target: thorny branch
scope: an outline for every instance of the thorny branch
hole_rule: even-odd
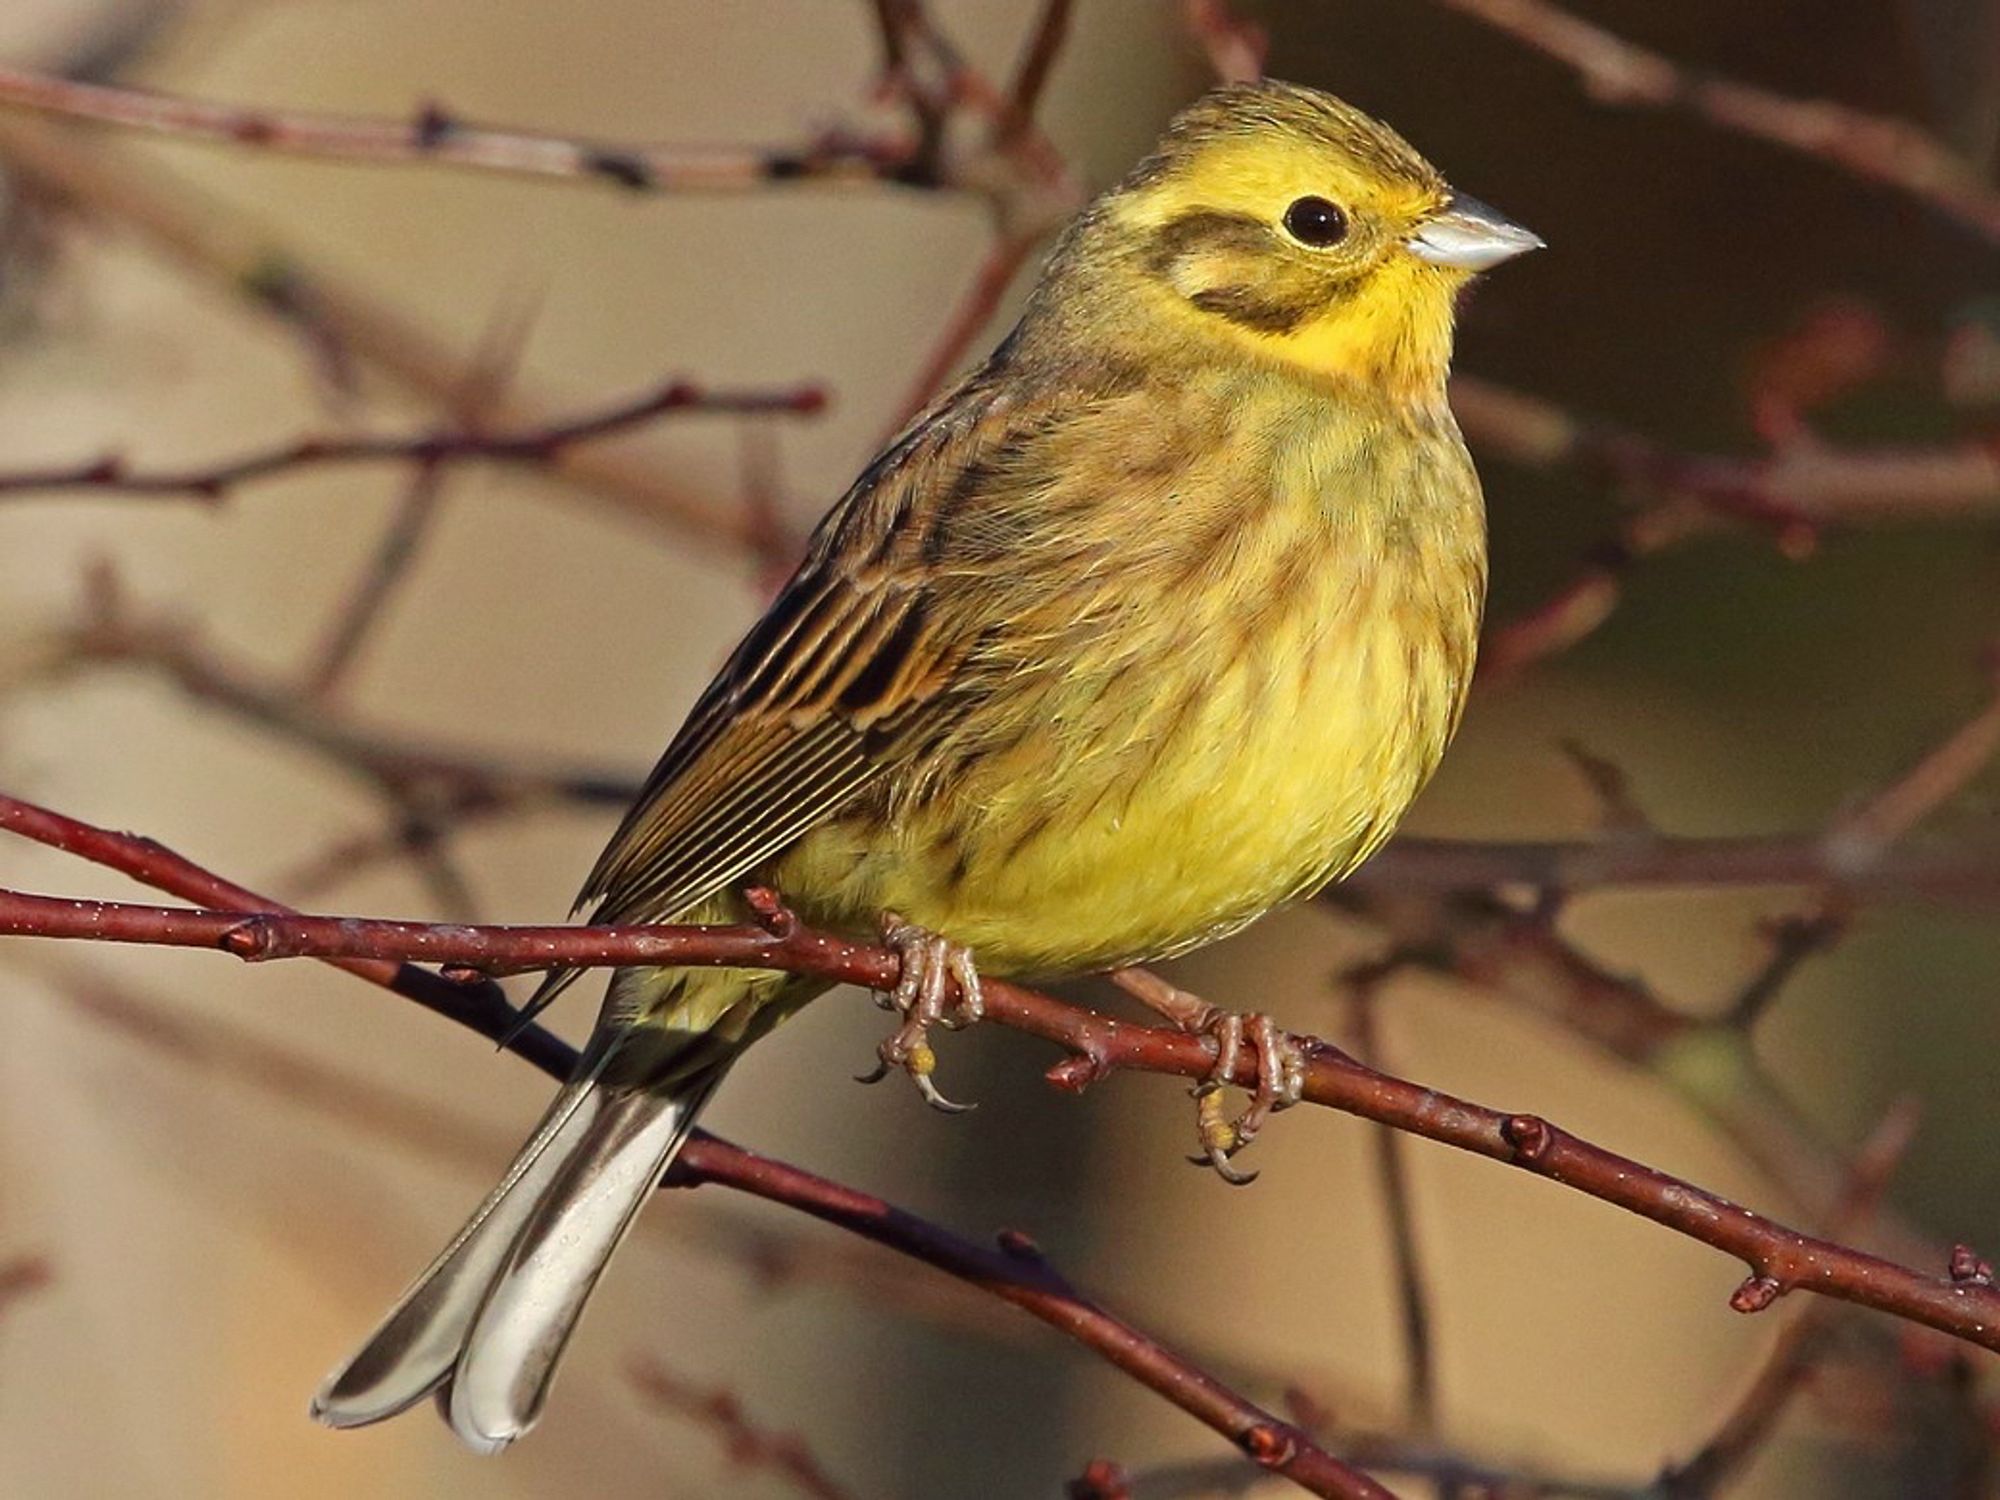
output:
[[[1478,1106],[1364,1066],[1325,1042],[1304,1037],[1306,1100],[1514,1165],[1639,1215],[1741,1260],[1750,1273],[1729,1300],[1738,1312],[1761,1312],[1788,1291],[1807,1290],[1900,1317],[2000,1352],[2000,1291],[1987,1280],[1927,1274],[1797,1231],[1626,1157],[1593,1145],[1537,1117]],[[439,963],[464,980],[562,966],[660,965],[770,968],[884,991],[894,986],[898,964],[892,951],[804,928],[770,898],[764,925],[743,927],[642,926],[625,928],[456,926],[271,912],[253,900],[200,910],[74,900],[10,892],[0,895],[0,931],[17,935],[217,948],[252,962],[285,957],[322,957],[383,981],[418,963]],[[1215,1066],[1214,1042],[1176,1030],[1131,1025],[1019,986],[991,981],[985,994],[988,1019],[1056,1044],[1071,1055],[1048,1070],[1051,1083],[1073,1092],[1122,1069],[1205,1078]],[[150,842],[109,833],[10,798],[0,798],[0,828],[150,879],[159,869],[188,870],[188,862]],[[196,884],[208,891],[236,890],[198,870]],[[1254,1064],[1246,1057],[1234,1078],[1242,1086],[1254,1085]]]

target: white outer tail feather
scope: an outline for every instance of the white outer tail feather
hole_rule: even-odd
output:
[[[315,1420],[342,1429],[394,1416],[448,1383],[447,1415],[458,1437],[479,1453],[495,1453],[526,1433],[540,1412],[557,1363],[598,1278],[691,1129],[718,1077],[710,1076],[681,1094],[612,1090],[589,1078],[565,1086],[500,1184],[353,1357],[325,1382],[311,1405]]]

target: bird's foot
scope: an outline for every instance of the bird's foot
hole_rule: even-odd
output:
[[[1304,1089],[1306,1059],[1303,1046],[1266,1014],[1226,1012],[1145,970],[1136,968],[1116,971],[1110,977],[1123,989],[1185,1032],[1213,1038],[1217,1055],[1208,1075],[1193,1090],[1201,1154],[1189,1157],[1194,1163],[1211,1167],[1226,1181],[1236,1186],[1250,1183],[1258,1174],[1236,1170],[1231,1159],[1254,1140],[1273,1113],[1299,1103]],[[1255,1073],[1248,1106],[1232,1120],[1225,1110],[1223,1090],[1231,1083],[1247,1046]]]
[[[984,1008],[980,980],[969,949],[887,912],[882,921],[883,942],[897,953],[901,965],[897,985],[891,993],[876,995],[879,1006],[902,1013],[904,1023],[878,1046],[878,1066],[857,1081],[875,1084],[894,1068],[908,1073],[925,1102],[942,1111],[958,1114],[977,1106],[952,1102],[938,1090],[932,1078],[937,1060],[928,1038],[933,1026],[955,1031],[981,1020]]]
[[[1300,1103],[1304,1087],[1305,1053],[1298,1040],[1278,1027],[1269,1014],[1220,1012],[1202,1029],[1216,1040],[1217,1060],[1208,1077],[1193,1089],[1197,1102],[1197,1127],[1203,1154],[1189,1159],[1212,1167],[1228,1182],[1241,1186],[1255,1179],[1256,1172],[1242,1173],[1232,1166],[1232,1158],[1254,1140],[1273,1113]],[[1251,1053],[1255,1076],[1248,1106],[1233,1120],[1226,1115],[1222,1101],[1224,1088],[1232,1081],[1245,1044]]]

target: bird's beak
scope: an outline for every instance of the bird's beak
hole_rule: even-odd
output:
[[[1430,263],[1468,271],[1482,271],[1524,253],[1544,247],[1543,239],[1478,200],[1463,194],[1454,194],[1443,208],[1404,243],[1414,256]]]

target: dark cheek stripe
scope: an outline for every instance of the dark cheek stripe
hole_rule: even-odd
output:
[[[1316,295],[1308,299],[1282,299],[1270,296],[1248,286],[1205,289],[1193,295],[1190,302],[1203,311],[1220,315],[1235,323],[1265,334],[1287,334],[1293,331],[1327,301],[1325,297]]]
[[[1154,273],[1172,282],[1182,263],[1197,256],[1206,259],[1226,256],[1241,266],[1246,279],[1204,288],[1188,297],[1193,306],[1264,335],[1287,335],[1334,304],[1359,295],[1369,278],[1365,272],[1348,280],[1303,269],[1286,258],[1272,227],[1251,216],[1199,210],[1180,215],[1155,231],[1147,260]]]

